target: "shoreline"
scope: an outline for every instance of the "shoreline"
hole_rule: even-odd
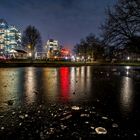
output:
[[[27,62],[0,62],[0,68],[7,67],[74,67],[89,66],[135,66],[140,67],[140,63],[136,63],[132,62],[133,63],[129,62],[131,63],[126,62],[120,63],[108,63],[104,62],[106,63],[102,62],[104,63],[100,62],[96,63],[86,62],[87,63],[82,62],[78,63],[80,62],[29,62],[31,63]]]

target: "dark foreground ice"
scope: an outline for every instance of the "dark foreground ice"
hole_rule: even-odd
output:
[[[132,139],[140,137],[140,129],[139,125],[140,121],[140,71],[139,67],[71,67],[51,68],[37,68],[29,67],[27,68],[1,68],[0,71],[0,140],[10,139],[31,139],[29,140],[39,139],[43,140],[48,139],[53,140],[60,139],[76,139],[80,140],[87,139],[108,139],[119,138]]]
[[[47,104],[43,104],[43,103],[39,105],[34,104],[29,107],[29,106],[26,108],[21,106],[14,110],[15,109],[5,112],[1,112],[0,115],[0,139],[42,139],[40,140],[49,139],[76,139],[80,140],[85,139],[90,139],[95,138],[93,139],[106,138],[131,138],[138,137],[140,133],[138,130],[136,130],[130,129],[121,125],[119,121],[115,120],[108,115],[110,114],[100,112],[98,108],[97,108],[93,105],[82,104],[75,106],[71,104],[51,104],[53,103]],[[96,105],[98,106],[98,102]]]

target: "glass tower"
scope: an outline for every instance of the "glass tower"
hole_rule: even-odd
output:
[[[4,53],[2,54],[8,53],[13,49],[19,49],[21,45],[21,34],[18,29],[14,26],[9,25],[5,20],[1,19],[0,20],[0,53]]]

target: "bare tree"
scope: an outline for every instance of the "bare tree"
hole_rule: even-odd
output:
[[[94,57],[94,60],[102,58],[104,54],[104,46],[101,40],[94,35],[93,34],[89,34],[86,38],[86,41],[88,45],[88,53],[93,59]]]
[[[107,11],[107,17],[105,23],[101,26],[102,32],[102,36],[104,40],[105,43],[111,46],[114,45],[117,47],[124,47],[130,45],[130,43],[133,48],[139,45],[139,49],[140,49],[140,45],[138,40],[140,40],[140,1],[138,0],[119,0],[118,2],[112,9],[108,8]]]
[[[33,59],[34,59],[35,55],[36,50],[37,51],[41,51],[42,49],[42,42],[40,32],[33,26],[29,25],[25,30],[22,37],[22,45],[24,49],[30,52]]]
[[[90,34],[84,39],[81,39],[80,43],[75,46],[74,50],[78,55],[83,56],[84,56],[85,60],[85,62],[88,58],[88,56],[89,56],[95,60],[98,59],[102,58],[104,53],[104,48],[102,42],[96,37],[94,36],[96,35]]]

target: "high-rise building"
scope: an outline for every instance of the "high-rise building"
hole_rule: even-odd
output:
[[[14,26],[9,25],[4,19],[0,19],[0,53],[5,53],[3,54],[8,53],[13,49],[19,49],[21,45],[21,34],[18,29]]]

